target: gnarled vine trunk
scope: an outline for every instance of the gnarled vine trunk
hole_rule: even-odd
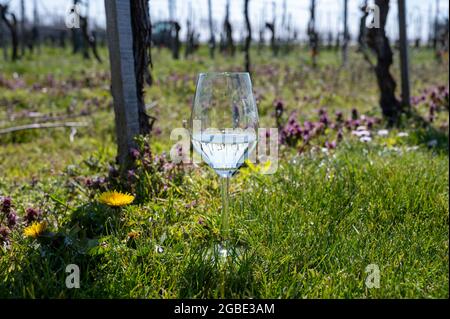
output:
[[[137,96],[138,100],[140,132],[142,134],[147,134],[151,131],[151,127],[153,122],[149,122],[149,117],[145,112],[144,89],[144,85],[146,81],[150,86],[152,83],[152,78],[149,69],[152,64],[150,51],[151,37],[151,24],[149,12],[149,0],[130,0],[133,37],[133,46],[136,81]]]
[[[6,5],[1,5],[0,3],[0,20],[1,18],[9,30],[10,32],[12,44],[12,60],[14,61],[18,59],[19,58],[18,49],[19,44],[18,37],[17,25],[18,25],[16,17],[14,13],[10,13],[10,15],[11,19],[9,20],[7,16],[8,10],[8,6]]]
[[[380,24],[379,28],[374,27],[369,29],[367,36],[367,43],[369,47],[376,55],[377,59],[377,63],[375,67],[375,71],[380,92],[380,105],[384,117],[388,120],[391,125],[397,122],[398,119],[401,112],[401,106],[395,95],[396,83],[390,72],[390,68],[393,62],[393,54],[385,30],[386,23],[389,10],[389,0],[376,0],[375,3],[379,8],[380,20]]]
[[[317,66],[317,57],[319,49],[319,39],[318,34],[315,28],[315,16],[316,2],[315,0],[311,0],[310,9],[310,20],[308,24],[308,28],[307,31],[309,39],[309,43],[311,51],[312,64],[314,67]]]
[[[235,53],[235,47],[232,35],[232,26],[229,20],[229,3],[227,0],[226,9],[226,14],[224,24],[224,28],[226,39],[226,49],[227,53],[234,57]]]
[[[245,68],[247,72],[250,72],[251,65],[250,60],[250,54],[249,49],[250,51],[251,35],[251,27],[249,17],[248,8],[249,0],[245,0],[244,5],[244,10],[245,22],[247,30],[247,35],[245,41],[245,49],[244,47],[245,55]]]

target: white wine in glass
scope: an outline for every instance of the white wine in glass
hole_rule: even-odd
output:
[[[198,78],[191,118],[191,135],[193,148],[212,169],[218,174],[221,181],[222,197],[222,220],[221,225],[222,241],[220,253],[226,256],[229,227],[228,218],[228,198],[229,180],[237,172],[239,168],[255,149],[257,142],[258,114],[256,103],[253,95],[251,81],[249,73],[233,72],[213,72],[211,73],[201,73]]]

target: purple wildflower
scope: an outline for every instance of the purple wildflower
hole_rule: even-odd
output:
[[[84,181],[84,182],[87,188],[88,187],[92,187],[93,183],[93,180],[91,178],[87,177],[86,177]]]
[[[157,136],[161,134],[162,132],[161,128],[157,127],[154,129],[154,135],[156,135]]]
[[[341,129],[340,128],[337,134],[337,141],[342,141],[343,137],[343,133]]]
[[[15,227],[17,223],[18,219],[17,214],[12,210],[6,215],[8,226],[11,229]]]
[[[361,125],[361,121],[358,119],[353,120],[351,122],[351,126],[352,128],[356,128],[360,126]]]
[[[431,103],[429,107],[429,111],[430,115],[434,115],[437,110],[437,107],[435,103]]]
[[[324,108],[320,108],[318,111],[319,117],[326,114],[327,113],[325,109]]]
[[[310,139],[311,138],[309,133],[305,133],[304,135],[303,133],[303,139],[304,143],[308,143]]]
[[[119,177],[120,174],[118,169],[116,167],[112,166],[110,166],[109,169],[109,175],[111,178],[115,178]]]
[[[320,117],[319,122],[322,123],[326,128],[329,125],[330,121],[327,114],[325,113],[323,113]]]
[[[314,128],[313,130],[314,134],[321,133],[323,132],[326,126],[323,122],[317,122],[315,123],[314,124]]]
[[[343,113],[341,111],[337,111],[335,114],[336,118],[336,122],[341,123],[343,122]]]
[[[303,124],[305,132],[306,131],[310,131],[314,128],[314,124],[308,121],[305,121]]]
[[[26,209],[25,214],[24,220],[25,220],[27,224],[31,224],[34,221],[38,220],[41,215],[41,214],[40,210],[33,208],[32,209],[31,207]]]
[[[336,141],[331,141],[333,142],[326,141],[325,143],[325,147],[330,150],[331,149],[335,149],[336,147]]]
[[[0,225],[0,243],[8,243],[9,241],[8,236],[10,232],[10,231],[7,227],[3,226]]]
[[[131,148],[130,153],[133,159],[135,160],[139,158],[140,157],[140,153],[139,150],[138,150],[135,148]]]
[[[276,115],[277,117],[281,117],[284,111],[284,102],[280,99],[279,99],[274,102]]]
[[[10,210],[12,205],[12,201],[10,197],[4,197],[2,201],[2,203],[1,207],[2,207],[1,211],[4,213],[9,213]]]
[[[352,128],[352,120],[348,119],[350,120],[345,120],[344,125],[348,130],[351,130]]]
[[[183,148],[181,144],[179,144],[176,146],[177,154],[180,158],[181,157],[183,156]]]
[[[366,122],[368,129],[372,129],[375,123],[375,119],[370,117],[366,119]]]
[[[195,207],[197,205],[197,201],[195,200],[185,205],[185,208],[189,209]]]
[[[137,174],[136,174],[135,170],[131,169],[132,170],[128,170],[127,173],[127,178],[129,182],[130,180],[130,182],[135,180],[137,178]]]
[[[292,112],[289,118],[288,122],[283,128],[281,134],[281,142],[291,146],[295,146],[297,143],[302,137],[302,129],[296,119],[296,112]]]

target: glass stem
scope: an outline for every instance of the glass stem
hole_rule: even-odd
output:
[[[229,227],[229,217],[228,213],[229,195],[229,182],[230,178],[228,177],[222,177],[220,178],[221,182],[222,204],[222,212],[221,229],[223,240],[227,240],[228,239]]]

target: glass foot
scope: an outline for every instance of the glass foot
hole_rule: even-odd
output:
[[[208,249],[205,257],[212,262],[224,263],[228,261],[233,262],[237,261],[242,255],[245,249],[243,246],[238,246],[232,245],[228,242],[221,243],[216,243],[209,248]]]

